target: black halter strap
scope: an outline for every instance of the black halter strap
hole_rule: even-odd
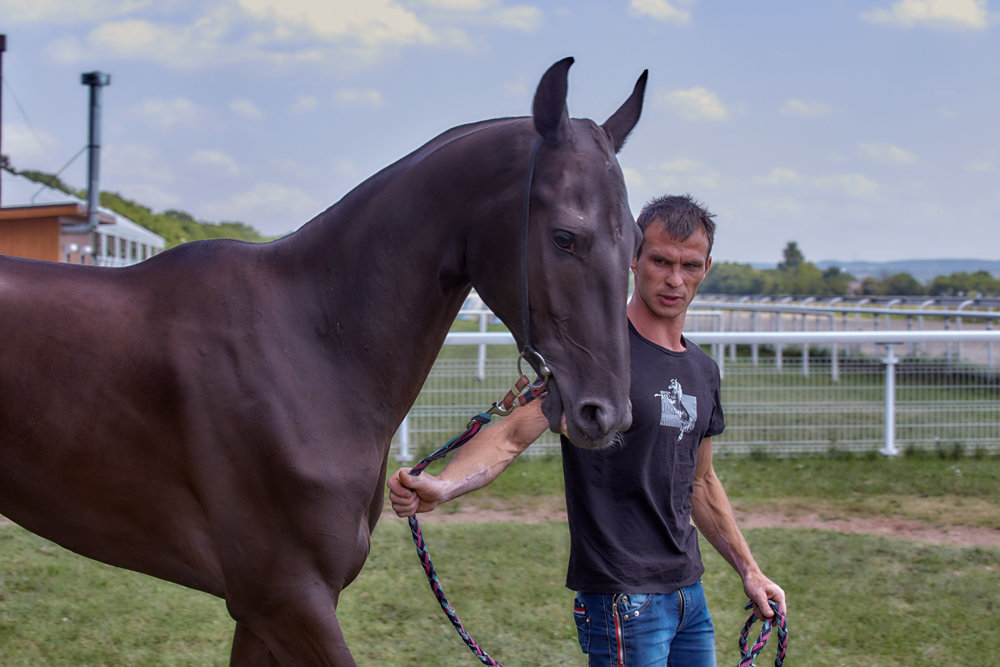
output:
[[[542,143],[542,137],[538,135],[531,152],[526,178],[523,201],[523,217],[521,233],[521,312],[523,341],[518,362],[520,371],[520,360],[524,359],[538,372],[539,378],[531,387],[538,390],[546,384],[551,373],[543,357],[534,347],[532,343],[528,281],[528,234],[530,218],[530,205],[532,184],[537,155]]]

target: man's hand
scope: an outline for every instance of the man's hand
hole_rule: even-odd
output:
[[[781,613],[787,617],[785,594],[781,588],[761,573],[758,572],[747,576],[744,580],[744,590],[749,599],[754,603],[754,613],[758,619],[770,618],[775,614],[767,601],[772,600],[778,603]]]
[[[392,508],[399,517],[409,517],[417,513],[432,511],[444,498],[444,491],[445,483],[433,476],[425,472],[415,476],[409,474],[409,469],[401,468],[386,481],[390,491],[389,497]]]

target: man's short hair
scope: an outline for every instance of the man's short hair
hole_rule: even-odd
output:
[[[671,195],[658,197],[650,201],[642,210],[636,220],[644,236],[649,225],[655,221],[660,221],[670,237],[679,241],[684,241],[699,228],[705,231],[709,244],[708,254],[710,255],[714,240],[715,223],[713,214],[709,212],[705,206],[694,200],[691,196],[686,194],[681,196]],[[636,255],[641,254],[642,245]]]

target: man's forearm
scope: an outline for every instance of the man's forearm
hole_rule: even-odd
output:
[[[446,484],[443,494],[442,503],[488,485],[546,430],[547,424],[540,410],[541,401],[537,400],[514,412],[497,423],[485,428],[455,453],[437,478]]]
[[[750,574],[760,574],[760,570],[739,528],[727,494],[718,479],[713,473],[712,480],[706,480],[700,485],[696,483],[695,491],[692,497],[692,518],[696,526],[705,538],[736,571],[743,580]]]
[[[739,528],[730,502],[723,486],[715,472],[712,462],[712,443],[710,438],[706,438],[702,443],[699,450],[692,496],[692,520],[701,533],[745,581],[748,575],[757,575],[761,573]]]

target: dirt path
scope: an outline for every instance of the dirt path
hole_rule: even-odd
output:
[[[885,536],[912,541],[963,547],[977,547],[1000,548],[1000,531],[985,527],[961,525],[942,526],[918,520],[874,516],[855,518],[826,517],[817,512],[783,512],[770,510],[747,512],[736,509],[736,515],[741,528],[746,529],[777,527]],[[460,501],[456,509],[449,510],[446,506],[433,513],[421,515],[421,522],[437,523],[512,521],[531,524],[566,520],[565,511],[558,499],[543,499],[537,506],[511,509],[501,508],[468,500]]]
[[[1000,531],[985,527],[960,525],[942,526],[912,519],[880,517],[834,518],[825,517],[817,512],[782,512],[770,510],[747,512],[737,510],[736,514],[741,528],[747,529],[776,527],[886,536],[912,541],[963,547],[1000,548]],[[445,508],[430,514],[421,515],[421,523],[475,523],[509,521],[531,524],[567,520],[560,498],[543,498],[529,507],[506,509],[466,500],[454,504],[452,509]],[[0,515],[0,526],[13,523]],[[383,519],[395,518],[388,510],[383,515]]]

